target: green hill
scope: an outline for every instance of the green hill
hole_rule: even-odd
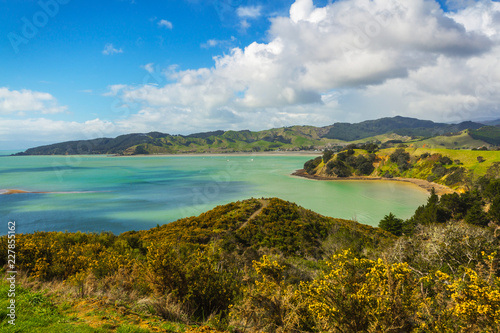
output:
[[[342,123],[337,123],[329,127],[329,129],[325,137],[333,139],[339,139],[345,141],[353,141],[392,132],[396,134],[404,136],[421,137],[432,136],[460,131],[466,129],[476,129],[485,125],[472,122],[463,122],[459,124],[452,124],[436,123],[431,121],[405,117],[398,116],[391,118],[383,118],[375,120],[364,121],[356,124]]]
[[[339,123],[324,127],[304,126],[294,126],[258,131],[216,131],[186,135],[172,135],[164,133],[152,132],[144,134],[138,133],[123,135],[116,138],[102,138],[91,140],[72,141],[37,147],[29,149],[17,155],[111,154],[122,154],[126,155],[143,154],[213,153],[252,152],[283,150],[317,150],[338,145],[344,145],[348,142],[374,141],[383,142],[390,140],[407,141],[435,137],[433,144],[439,145],[449,148],[462,147],[461,143],[449,144],[449,140],[441,135],[459,135],[462,130],[471,130],[470,135],[474,137],[468,143],[476,148],[498,140],[491,129],[482,129],[482,124],[471,122],[465,122],[458,124],[445,124],[411,118],[396,116],[396,117],[365,121],[357,124]]]
[[[328,239],[328,247],[336,240],[340,242],[347,248],[356,248],[375,249],[382,243],[391,242],[391,237],[377,229],[352,221],[332,218],[323,216],[292,203],[275,198],[269,199],[252,199],[217,207],[199,216],[182,219],[154,229],[137,233],[141,239],[146,240],[161,239],[166,242],[176,242],[194,244],[208,244],[212,242],[219,242],[225,250],[241,253],[251,250],[274,249],[286,256],[303,256],[321,258],[326,251],[324,242]]]
[[[148,322],[149,328],[167,328],[153,319],[161,317],[168,321],[192,325],[218,313],[221,317],[231,306],[240,300],[243,291],[241,281],[247,279],[246,272],[264,255],[275,257],[287,265],[286,276],[289,281],[300,281],[313,273],[312,267],[318,266],[320,260],[336,252],[351,249],[356,253],[375,257],[382,249],[394,243],[396,237],[382,230],[350,221],[326,217],[277,198],[244,200],[217,207],[198,216],[186,218],[148,230],[126,232],[120,235],[86,233],[38,232],[31,234],[18,234],[15,239],[16,269],[37,282],[39,286],[49,286],[64,306],[64,311],[50,302],[51,298],[19,288],[19,302],[30,307],[18,308],[17,319],[21,331],[53,331],[66,330],[72,320],[75,332],[90,332],[97,323],[111,322],[110,318],[118,317],[117,308],[123,307],[120,320],[127,323],[120,332],[130,332],[124,328]],[[0,238],[0,250],[7,253],[9,241],[6,235]],[[2,307],[0,329],[6,328],[6,307]],[[6,291],[0,297],[1,306],[9,302]],[[0,267],[7,267],[7,256],[0,258]],[[71,308],[71,321],[63,316]],[[0,290],[7,290],[8,284],[1,283]],[[139,318],[135,322],[131,320],[132,314]],[[143,332],[136,326],[132,332]],[[169,327],[179,326],[171,323]]]
[[[420,139],[406,142],[410,147],[436,148],[443,149],[441,148],[450,149],[469,149],[481,147],[487,145],[485,141],[478,139],[474,138],[471,134],[472,130],[466,130],[459,132],[452,135],[443,135]]]
[[[232,332],[361,332],[374,331],[419,332],[437,326],[451,332],[461,331],[462,327],[473,327],[472,332],[494,332],[500,319],[498,263],[498,239],[492,229],[458,221],[436,224],[432,218],[439,209],[456,207],[453,200],[471,199],[468,195],[438,199],[431,195],[427,204],[417,210],[420,223],[417,234],[398,237],[379,229],[344,220],[325,217],[292,203],[275,198],[246,200],[218,206],[208,212],[144,231],[131,231],[118,235],[99,233],[38,232],[33,234],[17,234],[14,241],[6,236],[0,237],[0,251],[7,253],[15,242],[17,281],[3,279],[0,284],[0,331],[35,332],[101,332],[136,333],[159,332],[213,333]],[[486,193],[499,195],[497,182],[489,185]],[[3,274],[11,264],[4,255],[0,260]],[[15,290],[15,327],[9,323],[14,315],[10,308]],[[498,199],[492,198],[496,210],[499,206]]]
[[[329,156],[325,162],[319,158],[306,162],[304,168],[311,175],[333,178],[355,176],[382,177],[390,178],[394,177],[415,178],[434,182],[458,189],[463,189],[468,186],[470,182],[477,178],[488,174],[492,177],[500,177],[500,151],[462,150],[435,148],[420,148],[411,147],[407,148],[390,148],[377,150],[374,154],[361,149],[351,149]]]
[[[471,135],[474,139],[481,140],[493,145],[500,145],[500,125],[495,125],[497,126],[487,126],[471,131]]]

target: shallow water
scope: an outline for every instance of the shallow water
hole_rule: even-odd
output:
[[[124,157],[90,156],[36,156],[0,157],[0,189],[16,189],[54,193],[0,195],[0,234],[7,234],[7,221],[16,220],[17,232],[52,231],[109,231],[119,233],[130,230],[148,229],[183,217],[197,215],[218,205],[253,197],[276,197],[295,202],[304,207],[325,215],[356,220],[362,223],[376,226],[381,218],[390,212],[403,219],[411,216],[415,209],[426,201],[427,193],[413,184],[379,181],[318,181],[289,176],[293,171],[300,168],[311,156],[227,156],[170,156]]]

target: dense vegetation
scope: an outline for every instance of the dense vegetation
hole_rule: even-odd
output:
[[[318,158],[306,162],[303,167],[308,174],[326,177],[338,177],[361,176],[382,177],[391,178],[396,177],[415,178],[437,183],[450,187],[463,190],[471,189],[480,177],[496,178],[500,176],[500,155],[497,151],[432,149],[418,148],[399,148],[377,149],[377,145],[369,144],[347,145],[342,152],[334,154],[330,151],[325,151],[322,160]]]
[[[230,316],[238,304],[243,302],[246,288],[254,284],[258,276],[252,269],[254,262],[258,262],[265,255],[277,259],[287,267],[285,273],[288,281],[296,285],[301,281],[310,280],[321,259],[341,250],[349,248],[358,255],[377,253],[379,249],[392,243],[395,239],[391,234],[375,228],[349,221],[325,217],[291,203],[274,198],[270,199],[252,199],[217,207],[197,217],[185,218],[172,223],[144,231],[130,231],[117,236],[110,233],[88,233],[39,232],[32,234],[16,235],[16,268],[27,276],[28,285],[35,283],[43,289],[58,283],[62,294],[83,299],[96,299],[104,306],[122,306],[133,312],[155,315],[171,322],[189,325],[208,321],[213,326],[226,328],[227,324],[239,321]],[[6,319],[7,311],[3,305],[0,312],[3,328],[7,327]],[[0,249],[7,253],[8,244],[6,236],[0,239]],[[6,257],[1,257],[0,264],[3,268],[7,264]],[[29,319],[21,316],[18,321]]]
[[[412,231],[407,233],[407,224],[390,214],[386,218],[387,231],[405,235],[398,238],[382,230],[353,222],[325,217],[280,199],[252,199],[220,206],[197,217],[190,217],[145,231],[130,231],[120,235],[50,232],[16,235],[17,270],[24,273],[23,284],[31,288],[19,287],[19,304],[30,304],[30,311],[19,307],[18,323],[32,331],[50,331],[66,329],[71,326],[78,331],[148,332],[144,320],[152,330],[203,332],[215,331],[252,332],[405,332],[454,331],[475,332],[494,331],[500,323],[500,283],[497,250],[500,242],[492,227],[468,221],[461,205],[473,207],[475,192],[450,198],[431,196],[427,204],[419,208],[412,219]],[[481,199],[496,202],[500,196],[500,180],[481,181]],[[1,329],[7,328],[6,296],[4,292],[0,299]],[[434,212],[445,207],[454,218],[440,222]],[[88,319],[72,308],[96,304]],[[7,237],[1,237],[0,251],[7,252]],[[98,308],[103,314],[97,322],[92,321]],[[500,215],[488,212],[488,219],[496,221]],[[128,318],[133,315],[144,318],[131,323]],[[121,309],[119,320],[110,308]],[[395,224],[404,226],[399,231],[392,229]],[[6,266],[6,257],[1,257],[0,265]],[[109,316],[114,316],[114,326],[109,324]],[[151,317],[164,319],[152,324]]]
[[[355,124],[343,123],[336,123],[329,128],[325,137],[335,139],[339,139],[345,141],[352,141],[375,136],[391,132],[404,136],[421,136],[426,137],[449,133],[458,132],[467,129],[477,129],[485,125],[472,122],[465,122],[458,124],[452,124],[436,123],[431,121],[405,117],[398,116],[391,118],[383,118],[375,120],[370,120]]]
[[[471,131],[471,136],[476,139],[481,140],[490,144],[496,145],[500,145],[500,125],[496,125],[498,126],[485,126],[481,128]]]
[[[475,148],[490,144],[498,145],[498,133],[493,133],[491,129],[496,127],[485,127],[481,124],[472,122],[465,122],[458,124],[445,124],[397,116],[397,117],[365,121],[357,124],[337,123],[325,127],[299,126],[286,127],[254,132],[246,130],[240,131],[217,131],[184,135],[173,135],[156,132],[144,134],[133,134],[123,135],[116,138],[101,138],[97,139],[65,142],[28,149],[20,155],[109,154],[116,154],[135,155],[139,154],[196,153],[256,152],[280,150],[306,150],[323,149],[327,147],[344,146],[347,142],[355,140],[371,140],[389,144],[395,140],[401,142],[411,142],[415,145],[440,146],[451,148]]]
[[[472,190],[461,193],[457,193],[445,194],[440,197],[436,195],[433,189],[426,204],[418,207],[413,216],[407,220],[398,219],[391,213],[385,216],[380,222],[379,227],[398,236],[402,234],[411,235],[418,231],[419,227],[438,223],[442,224],[454,222],[462,222],[473,225],[485,227],[491,224],[500,225],[500,179],[490,179],[486,177],[481,177],[476,181]]]

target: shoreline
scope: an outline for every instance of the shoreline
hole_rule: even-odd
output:
[[[395,177],[391,178],[378,177],[358,176],[354,176],[338,178],[329,177],[313,175],[308,174],[304,169],[298,169],[290,175],[304,178],[321,181],[350,181],[354,180],[363,181],[395,181],[409,183],[416,185],[430,193],[433,187],[435,189],[435,193],[439,196],[446,194],[457,193],[458,191],[452,189],[444,185],[420,179],[412,178]]]
[[[270,151],[268,152],[229,152],[213,153],[215,152],[207,153],[183,153],[167,154],[169,153],[161,154],[149,154],[127,155],[107,155],[110,157],[199,157],[206,156],[210,157],[225,156],[282,156],[304,156],[315,155],[320,156],[323,152],[307,151]],[[51,156],[50,154],[45,156]]]
[[[168,153],[146,154],[129,155],[111,154],[81,154],[67,155],[63,154],[59,155],[50,154],[40,155],[36,154],[30,155],[4,155],[10,157],[40,156],[41,157],[52,156],[57,157],[80,156],[91,157],[95,156],[108,157],[199,157],[206,156],[210,157],[223,156],[319,156],[323,153],[320,151],[268,151],[266,152],[222,152],[218,153],[214,152],[202,152],[196,153],[192,152],[188,153]]]

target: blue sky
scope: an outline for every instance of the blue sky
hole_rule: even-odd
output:
[[[497,93],[500,80],[499,64],[500,8],[499,2],[458,0],[453,1],[409,0],[402,2],[388,0],[298,1],[192,0],[163,1],[129,0],[87,1],[68,0],[14,1],[0,0],[0,149],[19,149],[43,143],[152,131],[181,134],[220,129],[247,129],[256,130],[297,124],[323,126],[338,121],[354,122],[386,116],[402,115],[442,121],[457,121],[482,118],[500,118]]]

